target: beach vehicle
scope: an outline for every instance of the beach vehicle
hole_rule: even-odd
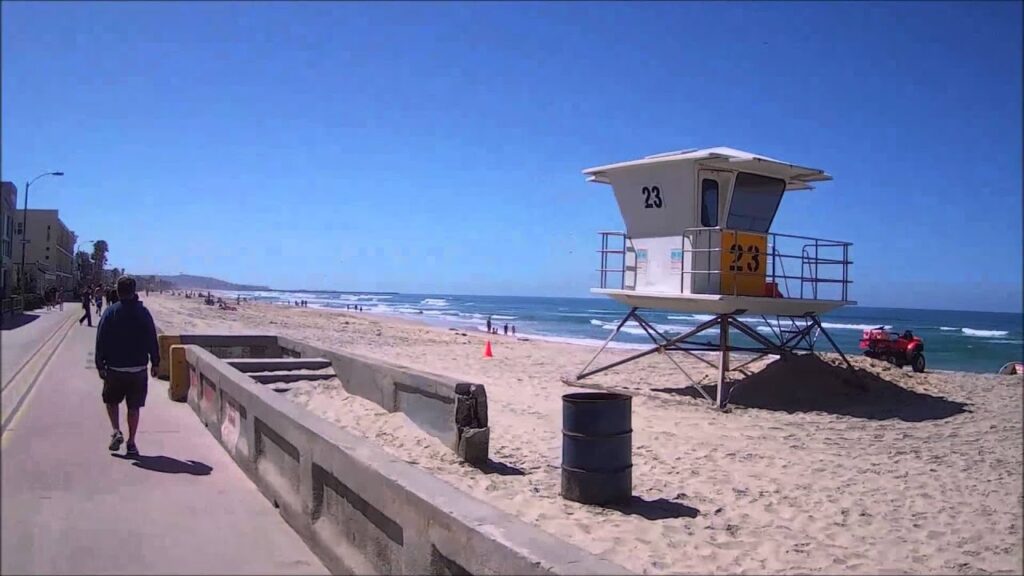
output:
[[[770,353],[784,357],[797,352],[813,352],[817,336],[823,335],[852,372],[852,365],[823,327],[818,317],[841,306],[856,304],[849,298],[851,242],[776,233],[771,228],[784,195],[809,189],[833,178],[822,170],[805,167],[732,148],[718,147],[671,152],[583,170],[588,182],[610,185],[627,230],[601,232],[599,286],[591,292],[609,297],[631,308],[587,365],[575,377],[564,380],[571,383],[652,354],[685,353],[718,369],[717,406],[725,408],[730,388],[727,375]],[[589,368],[628,321],[639,325],[652,341],[651,348],[599,368]],[[683,334],[668,337],[643,317],[644,309],[692,313],[699,324]],[[734,366],[730,364],[730,352],[754,353],[754,357]],[[696,384],[679,363],[673,361],[692,384]],[[716,352],[717,364],[709,359],[703,352]],[[730,331],[744,335],[731,341]],[[699,393],[712,402],[708,394],[695,385]],[[761,316],[757,326],[751,316]]]
[[[886,361],[898,367],[910,365],[914,372],[920,373],[925,371],[926,363],[924,352],[925,347],[923,339],[914,335],[908,330],[901,334],[887,331],[884,326],[863,331],[859,346],[867,357]]]
[[[998,374],[1003,375],[1011,375],[1024,374],[1024,362],[1015,361],[1013,362],[1008,362],[1002,366],[998,372]]]

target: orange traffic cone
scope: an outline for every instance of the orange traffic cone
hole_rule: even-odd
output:
[[[491,358],[493,357],[491,344],[490,340],[487,340],[486,343],[483,355],[484,358]]]

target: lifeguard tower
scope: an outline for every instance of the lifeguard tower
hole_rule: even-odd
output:
[[[589,181],[611,185],[626,227],[626,232],[601,232],[600,287],[591,290],[631,306],[629,311],[588,364],[576,375],[576,381],[654,353],[664,353],[705,397],[724,409],[729,397],[727,374],[769,354],[784,356],[802,351],[813,353],[817,335],[822,334],[852,370],[852,366],[819,321],[819,315],[854,302],[848,300],[850,243],[771,232],[772,224],[785,192],[813,189],[813,183],[831,180],[831,176],[818,169],[808,168],[726,147],[671,152],[583,170]],[[655,346],[597,369],[588,368],[631,319],[642,328]],[[685,333],[668,337],[641,316],[641,309],[656,309],[712,316]],[[718,369],[717,400],[712,400],[671,356],[671,352],[682,352]],[[756,356],[730,369],[730,352],[751,352]],[[718,352],[718,365],[706,357],[695,352]],[[699,340],[695,337],[716,332],[718,341]],[[736,342],[730,341],[730,328],[742,335]],[[761,316],[757,326],[747,316]]]

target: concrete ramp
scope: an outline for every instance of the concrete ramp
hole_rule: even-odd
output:
[[[174,401],[185,402],[190,385],[187,375],[184,350],[187,345],[199,346],[235,370],[247,374],[255,381],[281,391],[290,390],[285,384],[334,376],[348,393],[370,400],[389,412],[402,412],[423,431],[439,439],[463,460],[476,466],[488,463],[489,435],[487,400],[484,386],[395,364],[379,359],[338,350],[328,350],[285,337],[269,335],[163,335],[159,336],[160,347],[171,360],[160,365],[172,379],[167,393]]]
[[[310,370],[319,370],[331,368],[331,361],[323,358],[239,358],[225,360],[228,364],[244,373],[278,372],[283,371]]]
[[[333,372],[254,372],[247,375],[261,384],[282,383],[286,383],[304,381],[323,380],[337,378]]]

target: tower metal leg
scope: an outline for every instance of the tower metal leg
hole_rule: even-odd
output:
[[[713,326],[717,323],[717,318],[703,323],[695,328],[686,333],[676,337],[663,344],[658,344],[651,348],[601,367],[588,371],[584,370],[577,375],[576,379],[581,380],[587,377],[607,370],[666,349],[677,343],[695,335]],[[633,316],[635,312],[631,311],[627,318]]]
[[[719,374],[717,390],[717,408],[724,409],[728,399],[728,395],[725,390],[727,383],[726,378],[726,374],[729,370],[729,346],[728,341],[729,319],[729,315],[722,315],[719,317],[720,327],[719,352],[720,356],[719,365]]]
[[[637,308],[633,307],[619,323],[602,345],[591,359],[577,375],[577,379],[582,379],[587,369],[597,358],[617,335],[625,324],[634,314]]]
[[[853,365],[824,328],[815,314],[805,315],[806,322],[802,328],[784,338],[781,331],[777,333],[780,343],[773,342],[730,313],[720,314],[684,333],[672,338],[667,337],[653,325],[637,313],[639,307],[633,307],[618,324],[597,352],[576,377],[575,382],[655,353],[663,353],[681,371],[706,399],[715,403],[720,410],[728,406],[731,388],[727,375],[731,370],[738,370],[770,354],[786,357],[794,354],[814,330],[824,335],[852,373],[856,374]],[[637,322],[651,340],[654,346],[597,368],[589,368],[630,320]],[[684,352],[717,369],[718,375],[717,397],[713,401],[683,367],[668,352]],[[714,327],[719,329],[719,340],[717,346],[712,343],[689,342],[688,339]],[[733,346],[730,341],[730,326],[734,327],[743,335],[754,341],[757,347]],[[730,354],[734,351],[753,352],[754,358],[742,362],[734,368],[730,368]],[[694,354],[693,351],[718,352],[718,363]],[[569,384],[573,381],[562,379]]]
[[[809,317],[814,326],[816,326],[821,334],[823,334],[832,346],[833,348],[840,356],[846,364],[850,371],[854,371],[855,370],[852,364],[831,337],[825,329],[824,329],[816,315],[810,315]]]

